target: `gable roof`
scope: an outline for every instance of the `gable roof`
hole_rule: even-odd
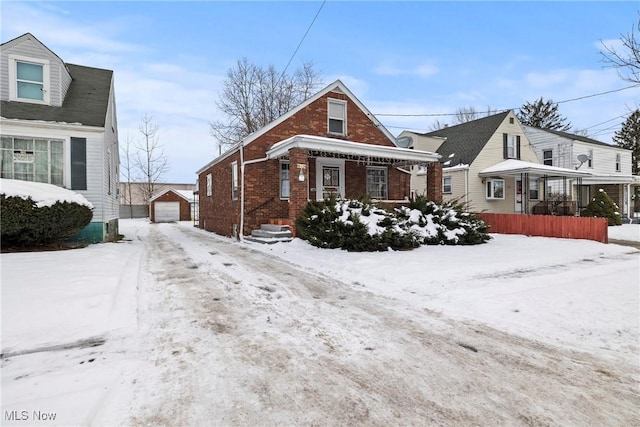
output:
[[[395,138],[352,92],[338,79],[321,90],[311,97],[307,99],[297,106],[270,123],[249,135],[226,151],[205,165],[196,172],[198,174],[237,151],[239,146],[246,146],[275,127],[284,122],[311,104],[330,92],[339,92],[345,94],[349,99],[355,103],[358,107],[373,123],[389,140],[395,146],[397,146]]]
[[[54,52],[45,45],[31,33],[26,33],[22,35],[1,44],[0,43],[0,47],[8,48],[13,45],[20,43],[26,39],[32,40],[42,47],[41,48],[47,51],[52,55],[56,57],[60,62],[64,64],[64,61]]]
[[[169,192],[171,192],[175,194],[189,202],[193,202],[193,192],[191,192],[183,190],[178,190],[171,188],[167,188],[159,192],[150,199],[149,202],[151,202],[157,199],[161,196]]]
[[[104,127],[109,103],[113,71],[70,64],[66,64],[73,80],[67,92],[62,107],[57,107],[26,102],[6,101],[0,101],[0,116],[9,119],[34,120],[64,123],[78,123],[88,126]]]
[[[569,133],[557,130],[546,129],[534,127],[531,128],[539,130],[550,133],[569,139],[587,143],[602,146],[620,148],[611,144],[609,144],[584,136]]]
[[[455,164],[465,164],[470,165],[481,151],[489,140],[495,133],[497,129],[503,122],[511,110],[507,111],[457,125],[448,127],[435,131],[418,135],[434,137],[444,137],[446,139],[436,151],[442,155],[443,160],[450,158],[455,159]]]

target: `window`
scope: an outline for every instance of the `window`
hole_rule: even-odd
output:
[[[452,177],[450,176],[446,176],[444,177],[443,178],[443,183],[442,190],[443,194],[451,194],[452,192]]]
[[[589,168],[593,168],[593,149],[590,149],[588,152],[588,159],[587,164]]]
[[[346,101],[337,100],[333,99],[328,99],[328,130],[330,134],[346,135],[346,113],[347,105]]]
[[[0,159],[0,176],[4,178],[47,183],[64,187],[64,141],[60,140],[8,137],[3,136],[1,140]]]
[[[387,169],[383,167],[367,167],[366,172],[366,191],[369,196],[374,199],[386,200],[388,198],[387,187]]]
[[[504,199],[505,189],[505,183],[503,179],[499,179],[486,180],[486,186],[487,190],[486,197],[488,199]]]
[[[621,156],[618,152],[616,155],[615,162],[616,172],[620,172],[621,170]]]
[[[503,134],[503,159],[520,159],[520,136],[518,135]]]
[[[207,174],[206,177],[206,196],[212,196],[212,176],[211,174]]]
[[[539,200],[539,182],[537,179],[533,179],[529,181],[529,199],[532,200]]]
[[[553,154],[552,150],[543,150],[543,163],[544,165],[553,166]]]
[[[280,199],[289,199],[290,195],[290,182],[289,178],[290,174],[290,165],[288,161],[280,161]]]
[[[39,103],[49,103],[49,64],[48,60],[43,60],[14,55],[9,55],[9,71],[10,87],[9,94],[10,100]]]
[[[232,188],[232,199],[237,201],[238,197],[238,165],[237,161],[233,161],[231,165]]]

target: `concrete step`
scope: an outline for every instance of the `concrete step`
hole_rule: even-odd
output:
[[[292,234],[290,230],[282,231],[270,231],[263,229],[257,230],[252,230],[251,235],[252,237],[267,238],[291,238]]]
[[[272,232],[278,232],[289,231],[290,229],[291,228],[287,225],[269,224],[261,224],[261,230]]]
[[[247,236],[243,238],[246,241],[254,242],[262,244],[273,244],[281,242],[288,242],[292,240],[292,238],[291,237],[287,238],[266,238],[250,236]]]

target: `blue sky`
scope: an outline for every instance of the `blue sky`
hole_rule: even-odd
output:
[[[640,2],[356,2],[326,1],[288,70],[292,71],[304,61],[313,61],[325,84],[340,78],[374,114],[452,114],[460,107],[473,107],[477,110],[516,108],[541,96],[557,102],[631,86],[613,69],[605,67],[600,57],[601,43],[618,43],[621,34],[629,33],[640,16]],[[222,118],[215,105],[227,70],[243,57],[256,64],[284,69],[320,7],[322,2],[225,2],[209,1],[151,2],[25,2],[3,1],[0,7],[3,42],[29,31],[66,62],[114,70],[120,142],[140,140],[138,125],[145,112],[159,125],[159,137],[171,165],[165,182],[195,182],[195,171],[217,155],[216,141],[209,134],[209,121]],[[635,88],[560,104],[559,111],[578,129],[585,129],[595,138],[608,143],[630,110],[640,105],[640,88]],[[405,129],[428,131],[435,119],[451,123],[451,116],[379,116],[380,121],[395,135]]]

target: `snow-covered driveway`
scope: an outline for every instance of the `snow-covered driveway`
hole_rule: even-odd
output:
[[[486,327],[454,321],[423,311],[418,311],[335,280],[306,271],[258,251],[187,228],[162,223],[152,227],[148,239],[148,268],[152,275],[140,315],[144,350],[149,365],[133,386],[128,423],[144,425],[246,425],[301,424],[306,425],[349,424],[526,425],[628,425],[637,420],[638,396],[636,367],[602,360],[586,354],[567,351],[518,338]]]
[[[84,346],[81,340],[71,348],[39,348],[37,352],[15,352],[2,360],[3,424],[32,425],[34,410],[57,412],[59,425],[79,424],[106,425],[446,425],[635,425],[640,404],[638,365],[627,357],[607,357],[535,341],[500,331],[471,320],[456,320],[402,298],[394,298],[364,281],[338,281],[309,268],[294,265],[260,247],[241,244],[180,224],[138,224],[128,230],[131,241],[120,249],[128,258],[119,261],[122,269],[121,285],[137,283],[137,318],[126,328],[127,309],[112,309],[109,323],[118,327],[97,337],[104,341]],[[6,419],[6,410],[28,410],[29,423]],[[637,262],[636,255],[619,255],[622,263]],[[50,397],[29,398],[40,386]],[[457,280],[462,280],[473,261],[468,259]],[[484,270],[488,275],[506,274],[490,266]],[[524,280],[535,272],[524,269],[518,273]],[[124,291],[112,292],[114,301],[121,299]],[[23,260],[22,255],[9,254],[11,260]],[[97,299],[88,301],[105,312]],[[89,327],[84,334],[95,337],[95,331]],[[109,249],[109,245],[97,245],[96,251]],[[597,262],[612,263],[607,256]],[[89,270],[99,268],[87,262]]]

